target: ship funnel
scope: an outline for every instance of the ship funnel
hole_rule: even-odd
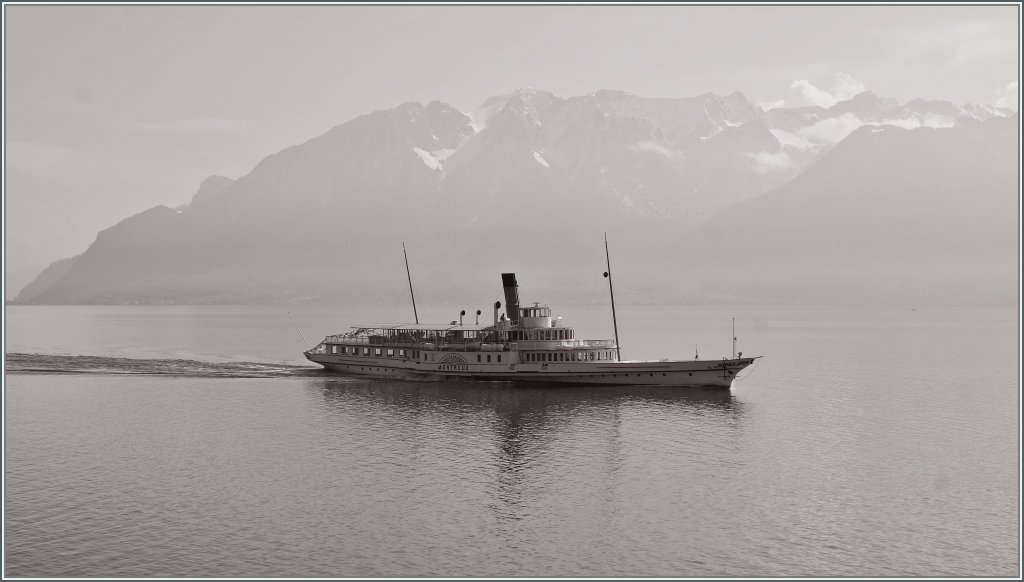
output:
[[[459,325],[462,326],[463,324],[463,318],[466,314],[466,311],[461,309],[459,321]]]
[[[502,305],[500,301],[496,301],[493,306],[494,312],[494,325],[497,326],[499,319],[499,310],[501,306]]]
[[[520,317],[519,308],[518,285],[514,273],[504,273],[501,275],[506,301],[506,312],[513,325],[518,325]]]
[[[479,317],[482,313],[481,310],[476,310],[476,324],[479,325]]]

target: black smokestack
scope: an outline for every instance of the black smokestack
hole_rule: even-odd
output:
[[[517,281],[514,273],[504,273],[501,275],[506,301],[506,308],[509,319],[515,324],[519,324],[519,302]]]

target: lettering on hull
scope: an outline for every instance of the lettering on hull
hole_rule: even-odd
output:
[[[464,358],[457,354],[448,354],[441,359],[437,365],[437,371],[454,371],[467,372],[469,371],[468,364]]]

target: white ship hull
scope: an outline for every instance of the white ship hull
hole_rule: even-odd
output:
[[[306,357],[332,371],[351,375],[423,381],[449,381],[453,380],[523,382],[550,384],[621,385],[644,385],[719,388],[728,389],[739,372],[754,362],[756,358],[683,361],[620,361],[480,364],[470,363],[439,363],[381,357],[347,356],[307,352]],[[451,355],[461,358],[458,353],[447,354],[441,353],[436,360],[442,360]]]

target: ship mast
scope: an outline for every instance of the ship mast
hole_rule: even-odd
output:
[[[610,259],[608,250],[607,233],[605,233],[606,264],[608,270],[604,273],[604,277],[608,278],[611,301],[613,320],[613,326],[615,334],[616,350],[616,361],[621,361],[621,354],[617,329],[617,323],[614,299],[614,293],[612,283],[610,264]]]
[[[419,324],[417,311],[416,307],[415,300],[409,267],[407,254],[404,242],[403,243],[403,253],[405,260],[405,264],[407,272],[407,275],[414,313],[415,323]]]

